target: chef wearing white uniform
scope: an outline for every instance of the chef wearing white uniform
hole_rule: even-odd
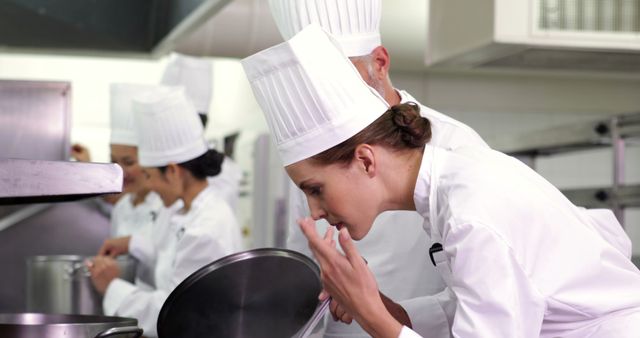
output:
[[[109,258],[97,258],[91,269],[93,282],[98,290],[104,292],[104,314],[136,318],[148,337],[156,337],[156,322],[161,307],[169,293],[184,279],[199,268],[224,256],[242,250],[240,229],[232,210],[208,185],[206,176],[219,173],[222,160],[222,155],[208,148],[203,135],[203,129],[195,110],[181,88],[158,86],[155,90],[146,92],[134,100],[136,134],[139,141],[139,159],[148,177],[150,188],[157,192],[166,207],[161,210],[150,234],[146,236],[135,232],[131,237],[108,241],[101,250],[113,256],[127,251],[141,261],[154,266],[155,290],[147,290],[117,278],[117,269]]]
[[[450,294],[446,292],[444,283],[431,265],[422,263],[428,252],[429,237],[422,229],[423,218],[417,213],[408,211],[390,211],[382,214],[375,220],[375,225],[367,237],[356,244],[376,277],[381,291],[391,298],[402,301],[422,296],[441,294],[437,296],[424,298],[422,302],[431,303],[432,313],[428,316],[414,316],[415,300],[405,306],[415,326],[435,337],[448,337],[454,306],[448,299]],[[393,88],[387,75],[382,80],[375,76],[372,59],[387,54],[382,46],[379,29],[381,14],[381,0],[354,1],[298,0],[269,0],[272,14],[283,38],[287,40],[311,23],[317,24],[333,36],[345,55],[349,57],[370,86],[377,90],[391,105],[403,102],[419,102],[406,91]],[[421,114],[432,121],[433,137],[431,144],[448,149],[471,145],[482,147],[489,147],[476,132],[465,124],[425,106],[421,106]],[[310,214],[303,192],[291,184],[288,248],[311,255],[306,240],[296,223],[297,219]],[[327,321],[324,337],[369,337],[357,324],[348,325],[333,321]],[[318,231],[323,232],[330,226],[325,220],[317,223]],[[389,65],[387,56],[386,69],[378,70],[386,75]],[[397,225],[403,225],[403,232],[395,231]],[[418,307],[422,309],[427,305],[422,304]]]
[[[403,303],[415,327],[433,337],[447,337],[453,316],[453,306],[449,300],[450,292],[444,291],[434,297],[414,298],[421,295],[433,295],[445,288],[441,278],[434,273],[431,266],[416,267],[415,262],[429,252],[422,244],[430,239],[421,231],[422,217],[415,212],[394,211],[381,214],[376,220],[372,231],[362,240],[356,244],[362,255],[366,257],[383,293],[397,300],[413,299]],[[311,23],[317,24],[331,34],[345,55],[350,58],[367,84],[378,91],[390,105],[409,102],[420,103],[407,92],[393,87],[387,75],[389,58],[381,43],[379,27],[381,13],[381,0],[347,1],[307,0],[269,0],[273,16],[283,38],[287,40]],[[431,145],[451,150],[467,146],[489,148],[478,134],[468,126],[450,117],[420,104],[420,114],[430,120],[432,129]],[[630,259],[631,253],[631,241],[611,211],[604,209],[583,210],[595,230]],[[306,240],[297,227],[295,220],[309,214],[304,194],[292,184],[290,194],[290,230],[287,244],[289,248],[309,254]],[[365,337],[362,330],[354,325],[347,327],[339,323],[329,323],[325,335],[329,337],[338,336]],[[429,319],[420,314],[425,306],[435,308]],[[378,225],[393,225],[406,224],[405,232],[395,232],[392,227]],[[324,221],[316,222],[318,231],[323,232],[329,225]],[[386,68],[377,70],[375,60],[387,61]]]
[[[122,83],[115,83],[110,85],[110,141],[112,162],[117,163],[123,168],[124,175],[123,182],[123,195],[114,206],[111,215],[111,237],[119,237],[128,236],[138,231],[145,231],[153,222],[162,206],[162,202],[159,196],[145,185],[145,178],[138,161],[137,152],[138,141],[134,131],[132,102],[134,97],[155,87],[151,85]],[[123,148],[130,151],[123,155],[119,155]]]
[[[161,84],[171,86],[184,86],[187,97],[193,102],[205,129],[208,121],[208,114],[212,96],[213,85],[212,70],[212,65],[211,61],[204,58],[197,58],[175,53],[171,57],[161,79]],[[221,173],[213,177],[208,178],[210,186],[218,192],[219,196],[226,201],[237,215],[242,174],[240,167],[230,158],[225,156],[222,166]]]
[[[148,233],[155,218],[163,206],[161,198],[146,185],[146,179],[138,160],[137,150],[138,142],[134,131],[132,101],[134,97],[155,87],[151,85],[121,83],[115,83],[110,85],[110,144],[111,162],[119,164],[123,169],[123,193],[113,207],[110,217],[111,228],[110,233],[112,238],[129,236],[137,232]],[[136,285],[149,288],[153,285],[153,267],[139,261],[136,265]]]
[[[424,227],[444,249],[441,265],[444,273],[451,275],[451,285],[459,301],[453,332],[455,336],[502,337],[511,336],[534,337],[636,337],[640,332],[640,273],[627,257],[608,242],[593,228],[582,210],[569,202],[557,189],[519,161],[498,152],[467,148],[449,152],[427,146],[423,155],[414,195],[417,211],[432,222]]]
[[[322,269],[325,290],[350,312],[370,334],[380,337],[420,337],[415,332],[400,324],[389,311],[389,304],[380,297],[375,279],[349,236],[359,240],[368,234],[376,214],[385,210],[399,208],[416,210],[425,219],[424,230],[433,237],[432,259],[457,298],[452,333],[454,337],[637,337],[640,330],[640,272],[619,249],[603,238],[583,211],[569,202],[557,189],[521,162],[498,152],[482,147],[462,147],[451,151],[425,144],[431,136],[429,121],[419,116],[418,105],[401,104],[390,109],[384,99],[357,76],[356,70],[318,27],[310,26],[287,42],[242,60],[254,93],[264,112],[288,173],[296,184],[306,192],[313,218],[325,218],[340,229],[339,241],[347,256],[336,250],[331,231],[321,239],[311,219],[299,222]],[[403,224],[393,226],[395,231],[404,231]]]

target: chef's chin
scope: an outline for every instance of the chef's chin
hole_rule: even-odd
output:
[[[353,228],[347,227],[347,231],[348,230],[350,235],[353,240],[358,241],[366,237],[371,228],[370,227],[365,231],[362,230],[364,229],[360,229],[360,231],[352,229]]]

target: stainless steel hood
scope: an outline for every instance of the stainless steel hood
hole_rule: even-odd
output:
[[[118,193],[122,191],[123,173],[121,168],[117,164],[97,163],[87,163],[63,161],[52,161],[13,159],[0,159],[0,205],[68,201],[110,193]]]
[[[127,56],[160,56],[172,50],[176,40],[190,33],[225,6],[230,0],[86,0],[0,0],[0,52],[33,52],[98,55],[109,54]]]

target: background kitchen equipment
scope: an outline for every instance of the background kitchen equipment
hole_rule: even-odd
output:
[[[102,296],[96,291],[91,282],[90,275],[84,262],[92,257],[73,255],[54,255],[52,256],[35,256],[27,259],[27,290],[27,312],[43,312],[57,314],[75,314],[98,315],[102,314]],[[135,277],[136,260],[129,256],[119,256],[117,262],[121,271],[120,278],[133,282]]]
[[[160,312],[158,320],[158,334],[160,338],[179,337],[185,338],[198,337],[256,338],[261,337],[291,337],[303,331],[302,329],[318,309],[318,295],[321,289],[320,271],[317,265],[309,258],[295,251],[271,248],[261,248],[233,254],[220,259],[200,269],[188,277],[169,295]]]
[[[0,336],[4,338],[56,338],[60,337],[69,338],[95,338],[118,337],[136,338],[141,336],[143,330],[136,327],[137,320],[130,318],[99,316],[77,315],[63,315],[32,313],[6,314],[0,313]]]
[[[5,204],[61,201],[103,193],[120,191],[122,185],[120,168],[112,164],[101,164],[68,162],[70,148],[71,104],[71,82],[0,80],[0,159],[0,177],[13,179],[0,181],[0,265],[5,277],[0,280],[0,312],[21,312],[26,310],[26,270],[25,259],[30,256],[55,254],[94,255],[102,243],[109,236],[109,219],[103,215],[94,199],[71,203],[6,205]],[[58,188],[54,193],[47,183],[55,184]],[[98,176],[90,176],[96,173],[97,167],[103,168]],[[60,167],[66,168],[65,174],[61,174]],[[110,182],[114,186],[106,186],[103,182]],[[111,180],[119,174],[120,180]],[[51,178],[50,173],[58,174]]]

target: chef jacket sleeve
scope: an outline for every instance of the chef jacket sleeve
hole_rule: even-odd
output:
[[[223,231],[212,231],[213,229],[220,230],[227,229],[228,225],[219,224],[220,220],[211,219],[206,226],[199,226],[186,230],[178,242],[176,252],[174,267],[174,273],[172,277],[172,286],[175,287],[188,276],[202,267],[232,253],[231,246],[232,241],[231,236]]]
[[[137,318],[140,327],[145,331],[145,336],[157,336],[156,327],[158,316],[164,302],[173,289],[188,276],[203,266],[231,253],[226,251],[221,243],[226,239],[218,237],[219,233],[211,231],[211,227],[215,228],[218,224],[214,221],[206,221],[207,226],[191,226],[178,234],[179,238],[176,249],[170,281],[163,283],[156,280],[156,285],[166,285],[163,289],[148,290],[119,279],[114,280],[109,286],[105,294],[103,305],[106,314]]]
[[[424,336],[442,338],[451,337],[451,327],[455,313],[456,305],[456,299],[451,289],[446,288],[438,294],[410,299],[398,303],[405,309],[410,319],[413,330],[418,333]]]
[[[405,326],[404,325],[398,338],[422,338],[422,336],[418,334],[414,331]],[[439,337],[435,335],[434,335],[431,337]]]
[[[476,224],[463,224],[449,227],[449,231],[445,234],[443,246],[452,272],[452,289],[458,300],[452,329],[453,337],[510,337],[535,338],[539,337],[545,309],[545,300],[532,283],[512,249],[500,234],[487,226]]]
[[[146,290],[121,279],[115,279],[109,285],[104,296],[103,307],[105,315],[127,317],[138,319],[138,326],[144,330],[145,336],[157,336],[156,327],[158,317],[160,310],[170,291],[157,289],[155,290]]]
[[[147,266],[153,266],[155,263],[156,254],[154,245],[150,233],[152,227],[147,227],[149,231],[139,231],[131,235],[131,238],[129,244],[129,253],[137,259],[143,264]]]

